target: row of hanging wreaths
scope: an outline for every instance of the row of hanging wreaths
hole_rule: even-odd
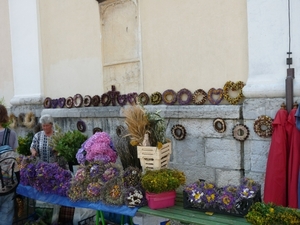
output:
[[[261,137],[264,138],[271,137],[273,129],[272,126],[273,119],[271,117],[264,115],[262,115],[257,118],[254,122],[253,128],[256,134]],[[235,139],[239,141],[245,141],[249,136],[249,129],[246,125],[242,124],[237,124],[233,127],[232,132],[232,134]],[[186,134],[186,130],[184,126],[179,124],[175,124],[171,129],[172,136],[177,140],[182,140],[185,138]],[[213,126],[215,130],[219,133],[222,133],[226,131],[226,124],[223,118],[216,118],[213,122]]]
[[[150,97],[147,93],[143,92],[139,94],[136,93],[122,94],[121,95],[119,91],[118,92],[113,84],[112,90],[105,93],[100,96],[99,95],[95,95],[92,97],[89,95],[82,96],[81,94],[77,94],[73,96],[66,98],[62,97],[57,99],[52,99],[49,97],[44,98],[43,106],[46,108],[71,108],[76,107],[76,108],[84,106],[84,107],[97,106],[101,105],[106,106],[110,105],[114,106],[118,105],[123,106],[127,104],[135,104],[139,103],[143,105],[149,105],[147,104],[158,105],[162,103],[169,105],[190,105],[192,104],[197,105],[201,105],[206,104],[207,100],[213,105],[219,105],[224,98],[228,103],[235,105],[240,103],[244,96],[242,90],[245,85],[241,80],[235,83],[231,81],[227,81],[224,86],[223,89],[219,88],[218,89],[212,88],[207,93],[202,89],[195,90],[193,94],[190,90],[184,88],[176,92],[170,88],[162,93],[158,92],[151,93]],[[235,97],[230,96],[230,92],[237,92],[237,96]]]
[[[25,127],[29,129],[31,129],[35,127],[36,123],[36,118],[34,113],[33,112],[32,112],[25,113],[21,113],[17,116],[15,116],[12,112],[9,116],[10,121],[10,125],[9,126],[14,129],[19,126],[21,127]]]

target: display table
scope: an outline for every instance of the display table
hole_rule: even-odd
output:
[[[106,212],[114,213],[132,217],[135,215],[138,209],[137,207],[119,206],[107,205],[101,202],[78,201],[76,202],[71,201],[70,199],[66,197],[53,194],[46,194],[38,191],[34,188],[30,186],[26,186],[19,184],[17,189],[17,193],[21,195],[26,197],[44,202],[60,205],[71,207],[88,208],[92,209],[97,210],[96,219],[96,225],[99,225],[99,222],[101,218],[102,224],[105,224],[103,216],[103,211]]]

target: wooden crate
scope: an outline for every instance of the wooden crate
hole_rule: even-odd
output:
[[[141,165],[144,171],[146,169],[154,170],[163,168],[167,168],[170,160],[171,150],[171,142],[164,144],[161,149],[156,148],[158,147],[144,146],[138,146],[137,149],[138,157],[140,160]]]

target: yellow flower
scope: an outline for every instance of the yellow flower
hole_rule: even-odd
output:
[[[160,142],[157,143],[157,148],[160,149],[162,148],[163,144]]]
[[[130,143],[132,146],[137,146],[138,144],[139,143],[135,140],[131,140]]]

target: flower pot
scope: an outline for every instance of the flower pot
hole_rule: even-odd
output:
[[[137,146],[137,149],[138,157],[140,160],[141,165],[143,169],[144,170],[148,169],[153,170],[157,170],[163,168],[167,168],[170,160],[171,150],[171,142],[164,144],[161,149],[156,148],[158,147],[144,146]]]
[[[152,209],[158,209],[170,207],[174,206],[175,204],[176,193],[174,189],[173,191],[171,191],[160,193],[152,193],[146,192],[146,198],[148,201],[148,207]]]

